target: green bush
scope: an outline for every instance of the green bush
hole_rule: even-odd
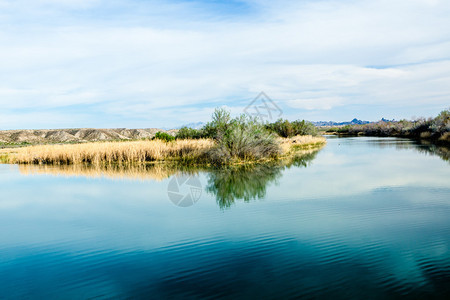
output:
[[[203,128],[203,133],[204,137],[213,139],[218,140],[222,139],[224,134],[228,131],[228,127],[229,127],[232,119],[231,118],[230,112],[222,108],[216,108],[212,116],[212,121],[207,123]]]
[[[282,137],[290,137],[294,136],[294,129],[291,123],[287,120],[280,119],[276,121],[276,122],[265,125],[267,129],[275,133]]]
[[[204,127],[206,135],[216,140],[217,144],[209,153],[210,159],[214,164],[224,164],[233,159],[254,160],[258,160],[275,156],[279,154],[280,149],[274,135],[267,130],[264,125],[260,123],[255,119],[245,115],[232,119],[228,111],[221,109],[217,109],[213,115],[212,121]]]
[[[153,138],[154,139],[159,139],[167,142],[175,140],[175,137],[167,133],[163,132],[157,132]]]
[[[314,136],[318,134],[318,129],[310,122],[303,120],[299,120],[291,122],[287,120],[280,119],[275,122],[267,124],[265,125],[268,130],[277,134],[282,137],[292,137],[298,135],[312,135]]]
[[[186,127],[183,127],[179,129],[175,137],[177,139],[199,139],[204,137],[203,130],[200,129],[200,130],[195,129]]]
[[[187,139],[210,138],[216,141],[216,145],[208,154],[209,161],[215,164],[226,164],[233,160],[260,160],[277,157],[280,152],[280,148],[275,136],[290,137],[298,135],[317,135],[318,131],[316,127],[311,123],[304,120],[291,122],[281,119],[274,123],[266,124],[259,122],[257,118],[254,118],[244,115],[234,118],[231,117],[230,112],[222,108],[217,108],[212,115],[212,120],[199,130],[184,127],[179,130],[176,136],[177,139]]]
[[[339,131],[339,127],[332,127],[328,129],[324,132],[330,133],[331,132],[338,132]]]
[[[299,135],[310,135],[315,136],[318,134],[318,130],[316,126],[310,122],[303,120],[296,120],[298,121],[293,121],[292,124],[294,132],[293,134],[294,136]]]
[[[260,159],[272,156],[279,153],[278,145],[275,140],[275,136],[265,129],[266,128],[254,119],[243,115],[238,118],[233,119],[228,128],[227,134],[225,134],[221,144],[226,146],[231,156],[244,159],[248,158],[255,159]]]

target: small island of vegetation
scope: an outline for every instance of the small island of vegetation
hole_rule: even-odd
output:
[[[314,125],[305,121],[295,121],[279,120],[275,123],[265,124],[254,118],[244,115],[232,118],[229,112],[224,109],[216,109],[210,121],[202,129],[182,128],[173,135],[163,132],[157,132],[152,139],[129,141],[95,142],[71,144],[43,145],[35,145],[12,149],[3,149],[0,153],[0,160],[4,163],[29,164],[55,164],[59,165],[78,164],[90,164],[94,165],[111,164],[128,164],[162,162],[173,162],[194,165],[224,165],[263,162],[286,158],[304,150],[319,148],[327,143],[325,138],[317,136],[318,131]]]

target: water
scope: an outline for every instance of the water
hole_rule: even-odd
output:
[[[167,188],[177,171],[164,169],[99,171],[79,168],[36,168],[0,165],[0,298],[80,299],[93,298],[249,298],[388,299],[392,298],[431,299],[448,299],[450,295],[450,166],[448,159],[448,149],[416,144],[408,140],[358,137],[341,139],[329,138],[326,148],[292,162],[270,166],[207,171],[201,170],[186,170],[185,176],[198,176],[201,188],[198,200],[188,207],[175,206],[169,199]],[[181,188],[179,193],[188,193],[189,189]]]

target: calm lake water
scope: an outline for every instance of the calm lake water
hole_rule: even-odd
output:
[[[448,150],[392,138],[330,138],[326,147],[288,164],[206,171],[193,171],[184,175],[166,169],[101,171],[71,168],[46,168],[0,165],[0,299],[32,298],[49,299],[124,298],[259,298],[388,299],[392,298],[443,299],[450,297],[450,168]],[[188,178],[188,182],[175,189]]]

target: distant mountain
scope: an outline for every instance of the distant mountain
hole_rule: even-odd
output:
[[[316,126],[334,126],[353,125],[359,125],[371,123],[369,121],[365,121],[354,118],[354,119],[348,122],[341,122],[327,121],[323,121],[311,122]]]
[[[358,125],[371,123],[369,121],[365,121],[354,118],[354,119],[348,122],[340,122],[328,121],[324,121],[310,122],[312,123],[316,126],[333,126],[354,125]],[[189,123],[182,126],[177,127],[174,129],[179,129],[183,127],[193,128],[194,129],[198,129],[202,128],[205,124],[204,122],[197,122],[195,123]],[[389,120],[382,119],[382,121],[387,121]]]
[[[380,120],[383,122],[398,122],[394,119],[390,120],[383,118]]]

